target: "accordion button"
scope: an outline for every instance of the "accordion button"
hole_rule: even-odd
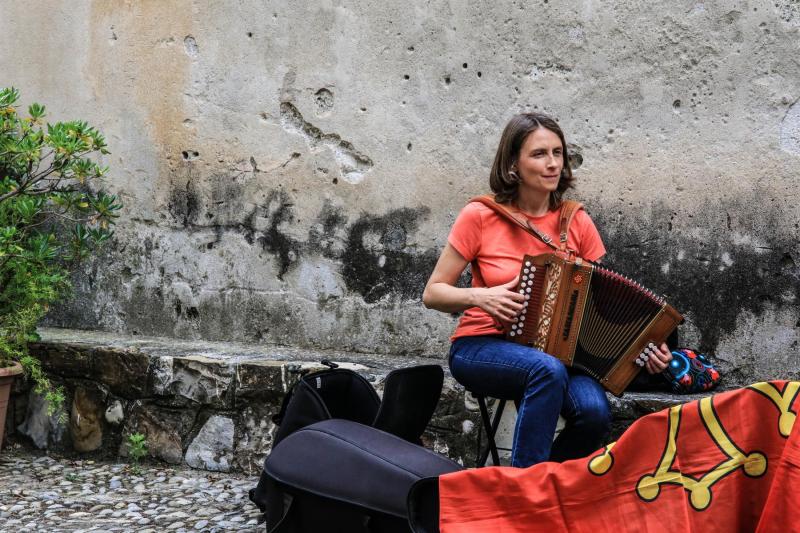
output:
[[[534,266],[532,266],[531,269],[532,272],[535,272],[536,271],[536,267]]]
[[[531,266],[531,262],[530,261],[526,261],[525,264],[528,268],[529,267]]]
[[[515,331],[512,331],[508,334],[512,337],[516,335]]]
[[[524,294],[525,293],[525,289],[523,288],[522,287],[519,291],[520,294]]]
[[[527,293],[530,293],[531,292],[531,288],[529,286],[526,290]]]
[[[525,294],[525,297],[526,301],[530,299],[530,294]]]

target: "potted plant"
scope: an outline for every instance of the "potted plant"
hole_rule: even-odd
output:
[[[116,196],[105,193],[101,187],[107,170],[93,158],[107,153],[104,136],[83,121],[44,123],[45,107],[35,103],[28,107],[26,117],[19,112],[19,92],[13,88],[0,89],[0,447],[12,377],[24,372],[32,381],[37,392],[44,395],[52,414],[64,401],[63,390],[54,387],[42,371],[39,361],[28,352],[27,343],[37,339],[36,326],[51,304],[67,296],[70,289],[69,277],[76,264],[112,236],[111,229],[121,205]]]

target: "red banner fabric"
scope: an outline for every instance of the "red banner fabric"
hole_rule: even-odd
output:
[[[800,424],[795,424],[800,402],[800,382],[772,381],[718,394],[640,418],[616,441],[586,458],[559,463],[543,463],[524,469],[493,467],[461,471],[440,477],[440,528],[442,533],[471,532],[615,532],[779,532],[800,531]]]

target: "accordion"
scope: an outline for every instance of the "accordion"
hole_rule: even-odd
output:
[[[523,257],[518,291],[525,296],[525,307],[505,335],[508,340],[531,346],[560,359],[565,365],[575,367],[595,378],[609,391],[619,397],[641,368],[634,363],[638,356],[649,343],[661,344],[683,320],[682,316],[662,298],[626,277],[601,266],[578,259],[574,261],[555,253]]]

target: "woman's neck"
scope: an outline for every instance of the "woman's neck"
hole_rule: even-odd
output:
[[[540,216],[544,215],[548,212],[550,205],[550,193],[543,195],[538,195],[524,194],[521,190],[516,202],[516,207],[528,215],[535,216]]]

